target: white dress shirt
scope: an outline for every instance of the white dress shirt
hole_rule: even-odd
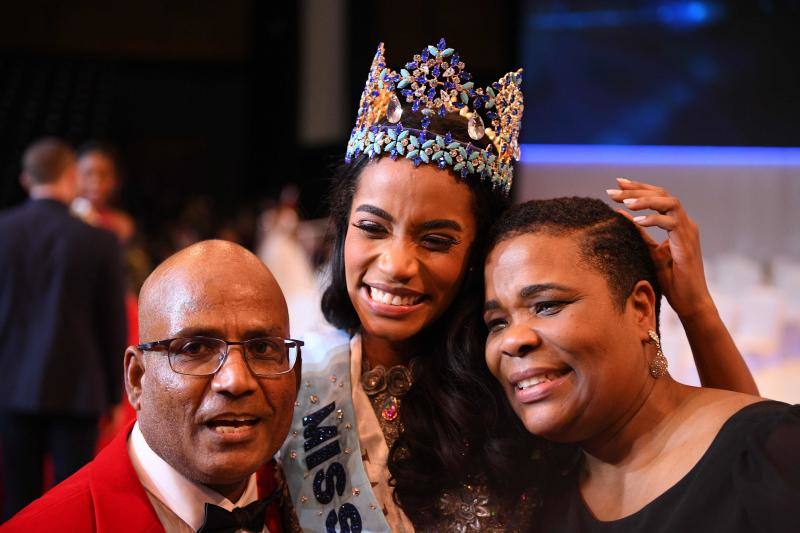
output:
[[[250,476],[246,489],[237,502],[233,502],[206,486],[189,480],[176,470],[153,451],[147,443],[136,422],[128,440],[128,451],[134,468],[163,526],[168,533],[177,533],[194,532],[203,525],[205,503],[211,503],[230,511],[237,507],[243,507],[259,499],[255,472]],[[265,525],[261,533],[269,533]]]

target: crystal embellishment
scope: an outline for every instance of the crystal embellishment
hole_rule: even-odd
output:
[[[345,160],[348,164],[361,156],[372,159],[386,155],[394,159],[403,157],[416,164],[435,164],[465,178],[468,174],[479,177],[503,194],[509,194],[514,170],[513,163],[524,106],[521,88],[521,70],[508,73],[490,86],[477,87],[459,55],[442,40],[435,46],[428,46],[397,72],[386,66],[384,44],[379,44],[360,100],[358,114],[347,148]],[[431,123],[417,129],[411,124],[402,124],[409,116],[423,113],[425,119],[457,113],[468,122],[468,135],[445,143],[435,154],[422,145],[432,138],[445,135],[448,131],[430,131]],[[491,142],[476,152],[473,142],[488,137]],[[393,136],[388,131],[400,126],[406,137],[400,138],[400,131]],[[398,104],[403,101],[407,107]]]
[[[483,137],[485,133],[485,129],[483,121],[479,115],[476,113],[469,119],[467,127],[469,136],[474,140],[479,140]]]
[[[403,111],[402,106],[397,96],[392,92],[389,102],[386,113],[387,119],[390,123],[395,124],[399,122],[401,118]]]
[[[385,420],[390,421],[394,420],[398,417],[399,413],[399,404],[398,400],[395,396],[389,395],[386,400],[381,411],[381,415]]]

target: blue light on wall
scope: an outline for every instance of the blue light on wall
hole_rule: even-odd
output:
[[[552,164],[575,165],[592,164],[646,166],[728,166],[751,167],[767,166],[800,167],[800,148],[768,147],[723,147],[701,146],[640,146],[600,145],[559,145],[525,144],[521,146],[521,164]]]
[[[542,30],[558,30],[569,29],[576,30],[594,28],[608,28],[649,24],[659,24],[676,29],[689,29],[713,23],[724,13],[721,3],[706,1],[673,1],[669,2],[656,2],[655,5],[630,9],[625,8],[577,11],[556,11],[535,13],[530,20],[533,27]]]

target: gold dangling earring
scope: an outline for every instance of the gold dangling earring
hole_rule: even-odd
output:
[[[648,333],[652,341],[657,346],[657,353],[654,359],[649,363],[649,373],[653,378],[657,379],[667,373],[668,366],[668,362],[662,350],[659,335],[653,330],[649,330]]]

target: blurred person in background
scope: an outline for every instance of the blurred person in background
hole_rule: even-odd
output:
[[[120,400],[122,369],[119,355],[126,345],[126,323],[124,301],[124,277],[118,240],[110,232],[89,226],[71,215],[68,207],[77,194],[76,157],[74,151],[60,139],[48,138],[33,143],[23,154],[21,182],[31,199],[22,205],[0,213],[0,389],[0,429],[5,497],[2,517],[7,518],[43,493],[43,460],[46,453],[52,454],[55,482],[63,480],[92,458],[98,433],[98,419]]]
[[[111,230],[125,245],[135,234],[135,224],[130,215],[112,205],[115,195],[119,191],[120,181],[119,158],[115,148],[103,143],[92,141],[80,147],[78,153],[77,173],[78,177],[78,197],[73,201],[72,209],[89,224]]]
[[[77,158],[78,195],[72,203],[72,211],[88,224],[105,229],[115,234],[123,247],[126,276],[126,296],[125,300],[128,325],[128,344],[136,344],[138,340],[137,307],[137,293],[144,279],[151,270],[150,258],[136,238],[136,228],[134,220],[128,213],[114,206],[121,184],[123,174],[118,150],[111,144],[98,141],[89,141],[79,147]],[[111,418],[101,421],[98,448],[107,444],[118,430],[135,417],[135,412],[124,399],[119,409],[115,410]]]
[[[286,297],[290,315],[295,331],[306,332],[323,324],[323,319],[319,306],[321,295],[312,263],[308,253],[299,240],[300,221],[297,210],[299,191],[295,185],[290,185],[282,189],[278,205],[264,211],[259,221],[260,238],[257,244],[257,254],[275,276]]]

